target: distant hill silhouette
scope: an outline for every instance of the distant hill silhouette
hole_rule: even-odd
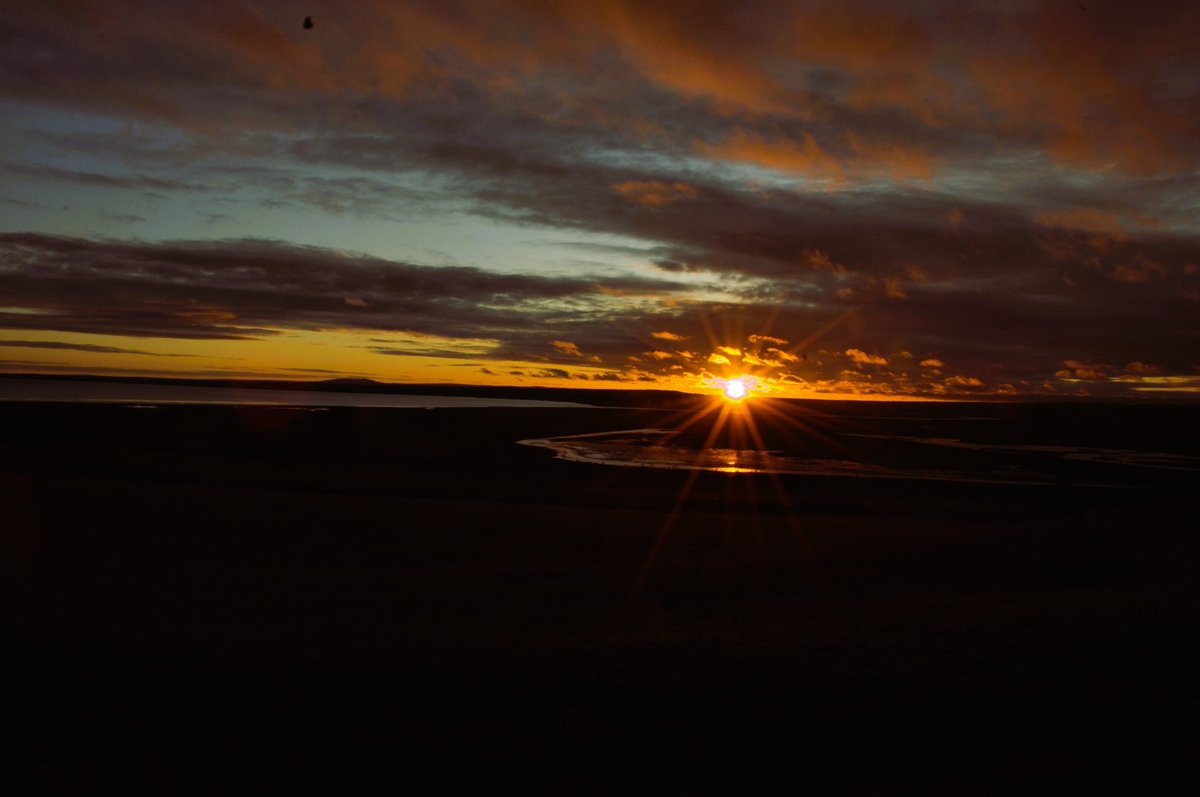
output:
[[[673,408],[691,406],[708,397],[671,390],[579,388],[547,386],[500,386],[451,384],[390,383],[364,378],[347,377],[307,381],[259,379],[216,379],[118,376],[75,374],[0,374],[0,379],[15,379],[170,385],[240,389],[291,390],[297,391],[447,396],[568,401],[604,406],[657,408]]]
[[[339,378],[324,380],[319,384],[334,386],[386,386],[386,384],[369,378],[357,378],[347,377],[345,378]]]

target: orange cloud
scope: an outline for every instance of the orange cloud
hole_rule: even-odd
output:
[[[1020,47],[996,48],[968,61],[966,67],[983,99],[1013,127],[1037,132],[1050,152],[1062,162],[1082,165],[1098,170],[1114,167],[1126,173],[1147,174],[1175,171],[1195,164],[1198,156],[1187,131],[1195,129],[1183,105],[1174,100],[1168,87],[1171,79],[1155,66],[1177,59],[1195,58],[1194,30],[1200,29],[1200,7],[1184,3],[1155,7],[1154,12],[1124,3],[1089,2],[1082,13],[1071,4],[1037,4],[1031,14],[1001,18],[994,39],[1019,43]]]
[[[896,180],[930,180],[934,175],[936,164],[934,157],[929,153],[911,146],[905,146],[895,142],[879,142],[869,141],[854,133],[848,133],[846,138],[849,146],[854,155],[854,162],[861,170],[873,172],[883,171]]]
[[[1116,215],[1109,211],[1087,208],[1079,208],[1062,211],[1048,211],[1037,214],[1036,221],[1043,226],[1064,228],[1107,236],[1117,241],[1125,240],[1125,231]]]
[[[870,364],[871,365],[887,365],[887,359],[883,357],[869,354],[859,349],[852,348],[845,351],[845,355],[854,363],[860,365]]]
[[[957,389],[974,389],[984,387],[984,383],[979,379],[975,377],[956,375],[946,378],[943,382],[948,388]]]
[[[837,274],[846,274],[846,268],[833,260],[828,253],[818,250],[807,250],[803,253],[802,262],[808,267],[816,271],[824,271]]]
[[[1139,254],[1132,263],[1118,265],[1113,271],[1111,276],[1115,282],[1127,284],[1143,284],[1155,279],[1161,280],[1167,276],[1167,269],[1161,264],[1151,260]]]
[[[800,173],[813,178],[829,180],[836,184],[843,182],[845,178],[845,171],[840,161],[823,150],[810,133],[803,133],[798,141],[782,136],[768,138],[739,129],[721,144],[714,146],[701,141],[696,144],[697,151],[711,158],[755,165],[778,171]]]
[[[1056,372],[1055,376],[1061,379],[1066,379],[1088,381],[1105,381],[1109,379],[1107,372],[1110,366],[1097,364],[1089,364],[1072,359],[1064,361],[1065,368]]]
[[[572,342],[557,340],[553,340],[550,345],[558,352],[571,356],[582,358],[585,356],[578,346]]]
[[[673,204],[681,200],[694,198],[698,195],[698,191],[695,187],[683,182],[675,182],[649,181],[647,182],[627,182],[612,186],[615,191],[630,201],[648,208],[657,208]]]

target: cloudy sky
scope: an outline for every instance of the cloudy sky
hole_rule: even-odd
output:
[[[281,377],[364,376],[391,381],[700,388],[715,378],[752,374],[761,390],[796,396],[1200,396],[1200,3],[1177,2],[632,2],[601,0],[384,2],[16,0],[0,19],[0,371]]]

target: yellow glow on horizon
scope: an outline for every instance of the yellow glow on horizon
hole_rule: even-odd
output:
[[[726,378],[687,371],[652,373],[610,364],[560,364],[551,370],[544,361],[492,358],[495,341],[451,339],[391,331],[331,330],[280,330],[256,339],[179,339],[30,330],[0,334],[0,372],[101,374],[177,378],[224,378],[316,380],[340,377],[370,378],[386,383],[416,383],[638,390],[671,390],[711,396],[731,410],[775,398],[888,401],[929,401],[937,398],[889,393],[861,393],[812,384],[795,385],[748,371],[734,372]],[[18,346],[4,346],[6,337],[25,342]],[[49,344],[44,349],[31,344],[38,342]]]

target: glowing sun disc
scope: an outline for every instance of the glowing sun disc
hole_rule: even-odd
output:
[[[732,379],[725,382],[723,388],[725,397],[733,401],[739,401],[747,395],[746,387],[742,380],[738,379]]]

